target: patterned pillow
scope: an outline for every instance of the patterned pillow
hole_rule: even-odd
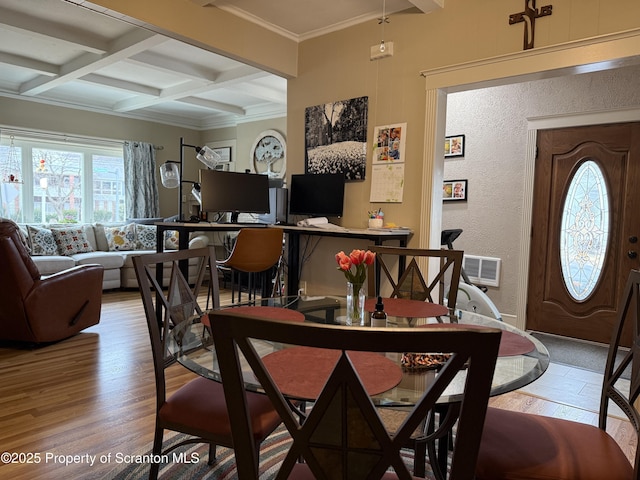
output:
[[[37,256],[52,255],[56,255],[58,254],[56,242],[50,229],[27,225],[27,229],[31,248],[31,255]]]
[[[30,246],[28,232],[25,226],[19,226],[18,230],[22,243],[26,249],[29,254],[31,254],[32,249],[31,248],[31,244]]]
[[[123,251],[134,250],[136,245],[135,224],[127,224],[127,225],[116,227],[104,227],[105,234],[107,239],[109,251]]]
[[[156,250],[156,236],[157,230],[155,225],[144,225],[135,223],[136,239],[136,249],[143,250]]]
[[[83,228],[79,227],[73,227],[69,228],[52,228],[51,230],[58,249],[58,253],[62,255],[72,255],[78,253],[92,252],[93,250],[89,242],[86,234]]]
[[[175,250],[179,249],[179,235],[177,231],[165,231],[165,236],[164,249]]]

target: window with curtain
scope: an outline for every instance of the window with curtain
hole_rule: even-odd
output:
[[[126,217],[125,176],[122,146],[117,143],[98,145],[65,139],[43,138],[13,135],[2,132],[0,139],[0,216],[22,223],[36,223],[116,222],[124,221]]]

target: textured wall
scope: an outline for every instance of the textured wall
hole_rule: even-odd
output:
[[[571,76],[452,94],[448,95],[446,135],[466,134],[465,158],[447,158],[444,169],[445,179],[468,179],[468,201],[464,203],[451,202],[443,204],[443,229],[461,228],[465,231],[453,245],[469,254],[502,258],[501,285],[497,288],[490,287],[488,294],[502,314],[516,314],[517,276],[528,272],[518,272],[521,237],[524,170],[527,135],[527,119],[636,107],[640,108],[640,66],[609,71]]]

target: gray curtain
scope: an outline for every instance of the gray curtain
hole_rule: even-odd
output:
[[[155,149],[153,145],[145,142],[128,141],[124,143],[123,152],[125,176],[125,190],[127,211],[126,218],[154,218],[159,216],[159,203],[156,173]]]

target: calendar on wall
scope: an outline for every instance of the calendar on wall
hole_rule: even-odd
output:
[[[404,163],[400,164],[375,164],[372,166],[370,202],[399,203],[403,201],[404,171]]]

